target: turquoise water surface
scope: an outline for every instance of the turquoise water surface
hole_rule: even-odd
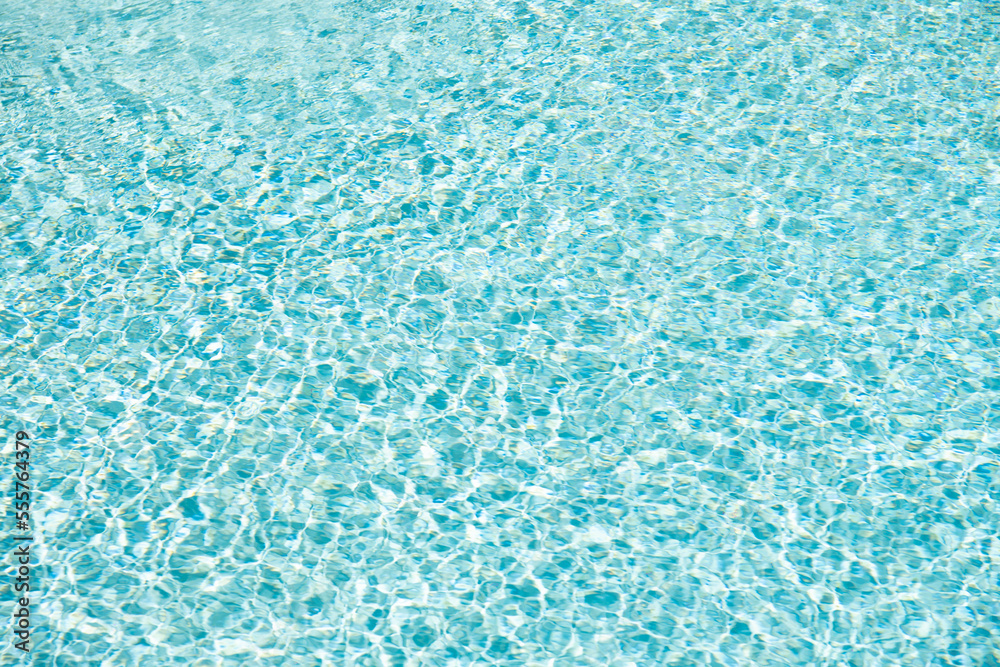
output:
[[[32,434],[32,653],[15,650],[6,624],[0,665],[217,665],[611,667],[707,666],[1000,667],[1000,206],[1000,4],[988,2],[667,2],[474,0],[374,2],[283,0],[8,0],[0,5],[0,397],[6,470],[13,471],[15,431]],[[3,614],[14,613],[14,547],[8,546],[0,590]],[[14,529],[13,501],[6,501],[5,542]]]

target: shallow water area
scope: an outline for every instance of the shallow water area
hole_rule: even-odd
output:
[[[1000,6],[992,2],[435,2],[21,1],[0,9],[0,412],[9,462],[17,429],[32,433],[33,629],[30,665],[592,666],[1000,666],[1000,410],[998,251]],[[24,664],[22,652],[5,642],[0,664]],[[9,576],[0,582],[4,610],[16,599]]]

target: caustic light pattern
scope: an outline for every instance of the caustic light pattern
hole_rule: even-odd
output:
[[[1000,499],[998,230],[1000,9],[991,2],[694,2],[403,0],[396,2],[18,0],[0,10],[0,399],[7,452],[16,429],[32,432],[36,578],[33,665],[627,666],[972,666],[1000,666]],[[2,664],[24,658],[5,640]],[[0,600],[13,604],[12,584],[2,581]]]

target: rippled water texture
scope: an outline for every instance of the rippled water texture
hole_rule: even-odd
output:
[[[759,665],[981,667],[1000,666],[998,190],[1000,186],[1000,4],[993,2],[435,2],[8,0],[0,10],[0,398],[8,469],[17,428],[34,435],[36,582],[32,665],[226,665],[627,667]],[[2,664],[24,663],[4,632]],[[5,573],[0,598],[10,610],[15,596]]]

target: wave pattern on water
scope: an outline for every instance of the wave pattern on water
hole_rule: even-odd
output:
[[[998,38],[995,3],[432,2],[132,2],[24,0],[0,15],[0,405],[8,428],[33,432],[41,496],[35,514],[42,575],[36,664],[209,665],[918,665],[1000,665],[998,363]]]

